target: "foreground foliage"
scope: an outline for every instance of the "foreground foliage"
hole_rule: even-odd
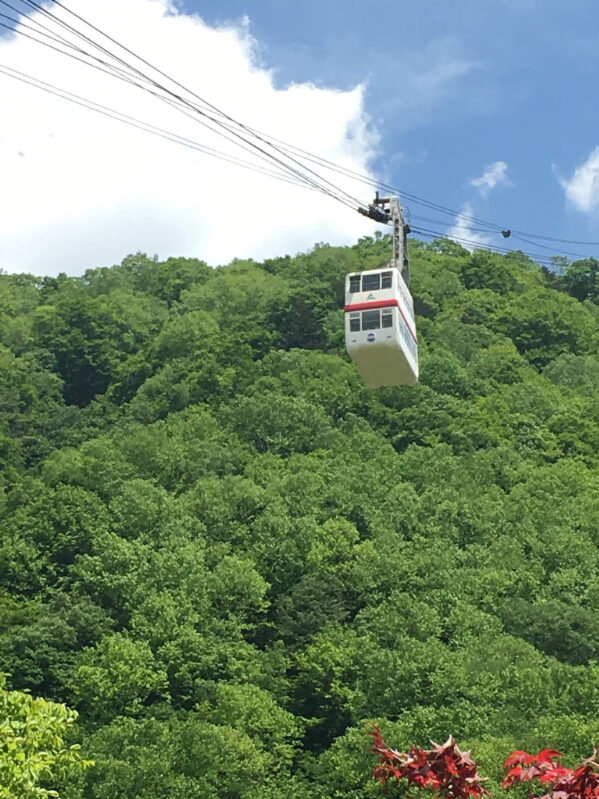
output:
[[[546,749],[534,756],[522,751],[515,751],[506,761],[505,766],[509,769],[502,785],[508,788],[520,783],[538,783],[543,794],[540,799],[597,799],[599,795],[599,764],[597,760],[597,749],[595,749],[592,756],[576,768],[566,768],[561,763],[561,754],[554,750]],[[530,796],[534,792],[531,787]]]
[[[51,787],[58,777],[93,765],[80,757],[77,745],[66,745],[65,739],[78,714],[62,705],[32,697],[22,692],[5,690],[5,677],[0,676],[0,799],[37,799],[41,797],[59,797],[58,793]]]
[[[462,752],[451,735],[443,745],[433,744],[432,750],[411,746],[409,753],[402,753],[389,747],[383,739],[379,728],[375,724],[369,733],[372,739],[372,750],[378,761],[373,770],[372,777],[380,782],[388,794],[390,786],[397,786],[404,779],[409,789],[425,790],[432,799],[468,799],[472,797],[482,797],[490,793],[482,785],[485,779],[478,774],[478,767],[468,752]],[[591,758],[585,760],[575,768],[568,768],[562,765],[560,753],[552,749],[543,749],[535,756],[521,750],[513,751],[504,762],[505,776],[500,787],[507,789],[523,784],[529,784],[529,799],[536,795],[540,799],[597,799],[599,795],[599,766],[596,748]]]
[[[315,247],[311,253],[259,262],[239,261],[215,270],[194,259],[152,260],[138,253],[113,268],[90,270],[81,278],[0,275],[0,670],[11,674],[10,687],[76,708],[81,749],[97,766],[62,779],[64,799],[182,799],[359,798],[378,794],[362,729],[370,719],[403,750],[453,735],[475,751],[492,790],[502,782],[498,764],[514,749],[556,748],[575,762],[599,739],[599,311],[595,261],[575,263],[561,274],[544,272],[522,255],[471,254],[448,242],[410,245],[421,358],[420,386],[367,391],[344,353],[342,291],[345,272],[384,264],[390,240],[366,238],[352,248]]]
[[[390,782],[398,782],[405,779],[409,789],[427,789],[435,799],[469,799],[469,797],[483,797],[488,794],[482,783],[484,779],[478,773],[477,767],[469,752],[462,752],[451,735],[443,745],[434,744],[431,749],[412,747],[408,753],[402,753],[388,747],[382,738],[379,728],[375,725],[370,733],[373,740],[373,752],[378,756],[378,765],[374,768],[372,776],[387,789]]]

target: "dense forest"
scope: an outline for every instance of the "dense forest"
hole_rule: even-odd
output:
[[[599,264],[591,259],[544,270],[524,255],[467,251],[446,240],[410,243],[413,290],[420,345],[421,383],[415,387],[367,390],[343,350],[343,283],[346,272],[380,266],[389,258],[390,238],[378,236],[344,249],[320,244],[307,254],[212,268],[200,260],[130,255],[119,266],[88,270],[81,278],[0,274],[0,667],[15,698],[22,691],[79,712],[67,735],[93,767],[63,770],[45,784],[68,799],[352,799],[379,795],[365,731],[373,721],[398,749],[453,735],[474,754],[494,789],[504,757],[514,748],[556,747],[573,761],[590,754],[599,734]]]

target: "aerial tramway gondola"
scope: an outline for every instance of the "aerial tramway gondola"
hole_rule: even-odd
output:
[[[345,337],[347,351],[367,386],[371,388],[401,385],[414,385],[418,379],[418,349],[412,297],[409,291],[410,275],[406,240],[409,227],[405,224],[398,197],[379,198],[378,193],[375,202],[367,209],[360,209],[361,213],[382,223],[393,222],[393,261],[380,269],[351,273],[346,276],[345,293]]]

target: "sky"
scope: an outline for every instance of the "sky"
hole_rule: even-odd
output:
[[[220,111],[264,135],[247,150],[239,150],[239,140],[191,110],[172,107],[153,95],[26,38],[51,32],[73,42],[72,32],[57,27],[54,19],[19,0],[0,1],[0,84],[0,270],[79,275],[89,268],[119,263],[129,253],[198,257],[214,265],[249,257],[257,259],[306,251],[316,243],[347,244],[383,228],[355,212],[373,199],[374,179],[397,187],[413,228],[454,237],[468,246],[514,247],[542,255],[569,253],[572,259],[599,254],[599,245],[558,242],[539,237],[599,242],[599,106],[596,101],[596,76],[599,65],[599,5],[593,0],[401,0],[379,5],[360,0],[70,0],[45,3],[44,10],[99,42],[187,101],[203,98],[218,110],[201,107],[213,116]],[[15,80],[16,70],[67,92],[186,140],[187,146],[148,133]],[[297,185],[296,165],[264,142],[268,135],[365,176],[359,183],[313,162],[303,163],[304,186]],[[141,63],[100,35],[99,29],[149,62]],[[305,186],[305,165],[314,170],[308,175],[337,198]],[[245,163],[228,163],[196,148],[209,147]],[[264,161],[257,147],[287,163]],[[92,43],[77,41],[87,53]],[[515,231],[508,239],[499,228]]]

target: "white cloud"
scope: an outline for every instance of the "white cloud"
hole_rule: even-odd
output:
[[[599,145],[590,154],[586,161],[576,169],[569,180],[557,177],[565,192],[567,200],[579,211],[589,213],[599,208]]]
[[[455,241],[466,249],[472,251],[478,248],[485,248],[491,241],[490,237],[473,230],[473,222],[471,218],[473,214],[473,206],[469,203],[465,203],[462,207],[461,213],[457,215],[453,226],[447,230],[446,237]]]
[[[471,179],[470,184],[478,189],[482,196],[486,197],[490,191],[498,187],[511,187],[512,183],[507,176],[507,163],[503,161],[496,161],[491,164],[487,165],[484,172],[480,177]]]
[[[483,63],[468,56],[460,39],[452,35],[429,40],[425,47],[416,52],[400,49],[391,60],[384,58],[385,68],[388,74],[397,76],[397,80],[388,82],[389,96],[386,100],[387,113],[394,116],[394,129],[404,129],[426,125],[431,117],[445,115],[448,107],[459,98],[461,114],[471,112],[470,104],[480,109],[483,99],[479,91],[475,90],[471,82],[475,75],[485,72]]]
[[[118,262],[127,254],[141,249],[151,254],[196,256],[216,265],[237,257],[262,258],[309,248],[314,242],[349,243],[378,227],[330,198],[240,168],[133,129],[0,75],[3,120],[0,130],[0,267],[10,271],[81,274],[88,267]],[[180,13],[166,0],[70,0],[70,8],[242,122],[357,171],[364,173],[379,141],[364,110],[363,86],[346,91],[300,83],[276,90],[270,72],[262,66],[246,22],[220,29],[209,28],[199,17]],[[155,98],[21,37],[10,34],[0,38],[0,63],[197,141],[251,160],[250,156]],[[323,171],[325,176],[365,201],[371,200],[372,190]],[[51,11],[74,23],[57,5]]]
[[[446,41],[442,40],[436,47],[426,49],[432,57],[429,63],[420,65],[424,68],[412,76],[411,83],[417,89],[427,98],[437,99],[442,92],[447,90],[447,87],[471,72],[478,65],[461,55],[451,53],[448,49]]]

